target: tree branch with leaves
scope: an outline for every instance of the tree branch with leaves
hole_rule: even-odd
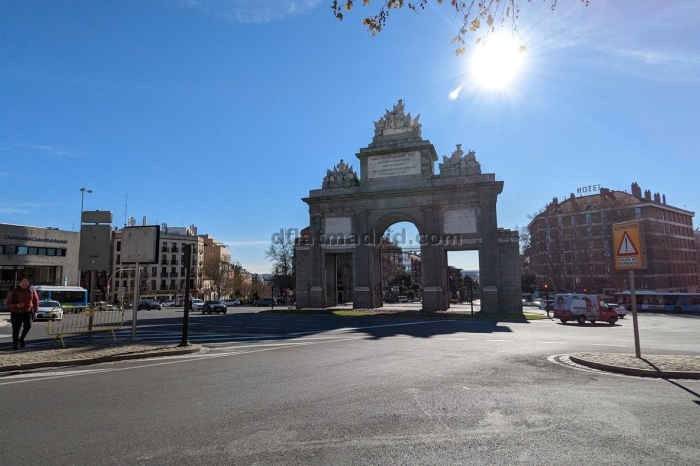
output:
[[[524,3],[533,3],[533,0],[434,0],[441,5],[445,5],[454,11],[455,15],[460,19],[461,24],[456,35],[452,38],[451,42],[457,44],[455,52],[458,56],[465,53],[466,35],[470,33],[477,33],[476,43],[485,40],[489,33],[495,32],[498,25],[502,28],[507,27],[511,32],[519,37],[518,22],[520,18],[521,10],[520,6]],[[405,8],[417,12],[424,9],[430,0],[407,1],[403,0],[384,0],[377,13],[364,18],[363,23],[373,36],[381,32],[384,28],[391,11]],[[332,10],[335,17],[342,21],[347,13],[351,11],[357,2],[353,0],[340,1],[332,0]],[[558,0],[540,0],[544,3],[549,3],[552,11],[556,8]],[[362,6],[368,6],[372,0],[362,0]],[[590,5],[590,0],[580,0],[586,6]],[[525,46],[521,46],[521,51],[525,50]]]

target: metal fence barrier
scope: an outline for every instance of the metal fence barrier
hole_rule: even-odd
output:
[[[52,346],[59,337],[62,345],[65,349],[64,335],[81,334],[90,334],[104,332],[106,338],[110,333],[117,342],[115,331],[119,330],[123,327],[125,310],[121,309],[109,310],[99,307],[97,308],[85,308],[84,312],[69,314],[64,313],[62,320],[58,321],[54,320],[50,320],[47,327],[47,333],[55,338],[51,344]]]

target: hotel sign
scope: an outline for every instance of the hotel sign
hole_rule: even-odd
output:
[[[598,184],[594,184],[594,185],[583,186],[576,189],[577,194],[581,195],[585,195],[599,192],[602,188],[602,185]]]

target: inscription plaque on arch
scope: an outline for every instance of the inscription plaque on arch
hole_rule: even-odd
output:
[[[381,155],[372,156],[368,158],[368,175],[369,179],[395,176],[414,175],[421,174],[421,159],[419,150],[405,153]]]

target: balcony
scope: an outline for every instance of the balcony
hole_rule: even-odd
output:
[[[162,265],[168,265],[169,262],[167,260],[163,260],[159,263]]]
[[[178,261],[176,260],[171,260],[170,263],[170,265],[178,265]]]
[[[170,247],[164,246],[161,248],[161,252],[169,252],[170,249],[168,248]]]
[[[172,272],[168,275],[172,278],[174,278],[178,277],[178,273],[176,272]]]
[[[171,252],[176,253],[180,251],[181,250],[177,247],[172,247],[171,250]]]

